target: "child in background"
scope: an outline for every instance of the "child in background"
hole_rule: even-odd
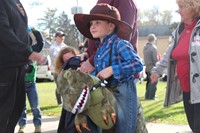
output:
[[[29,101],[32,114],[33,114],[33,121],[35,129],[34,132],[39,133],[41,132],[42,118],[41,110],[40,109],[39,105],[39,101],[37,89],[36,84],[36,76],[37,64],[35,61],[31,61],[25,65],[25,86],[27,98],[28,102]],[[40,52],[41,52],[45,43],[44,39],[42,35],[39,31],[34,28],[29,27],[28,30],[31,40],[31,50],[39,53]],[[18,122],[19,126],[20,127],[18,132],[21,133],[23,133],[27,124],[27,105],[25,105],[24,109]]]
[[[60,52],[59,53],[58,57],[56,59],[55,67],[55,71],[57,74],[61,72],[62,70],[69,69],[76,69],[81,66],[80,65],[81,61],[80,62],[80,57],[76,57],[77,51],[72,47],[67,46],[67,47],[62,48]],[[61,114],[58,128],[57,133],[79,133],[76,130],[74,120],[76,115],[70,112],[69,112],[63,108]],[[82,129],[83,133],[97,133],[99,132],[99,128],[88,118],[88,120],[87,120],[89,128],[91,128],[91,131],[87,131],[86,129]]]
[[[63,48],[62,48],[58,55],[57,59],[56,57],[55,66],[55,70],[57,74],[61,72],[63,64],[72,57],[76,56],[76,50],[73,48],[68,46]]]
[[[134,79],[133,75],[142,71],[143,67],[142,61],[134,49],[130,42],[123,40],[132,33],[132,28],[126,23],[122,21],[118,10],[114,7],[107,4],[96,4],[92,9],[89,14],[75,14],[74,18],[76,26],[83,35],[88,38],[95,40],[98,47],[97,51],[94,58],[95,69],[92,74],[103,80],[107,80],[109,83],[108,88],[114,92],[114,95],[117,100],[117,119],[114,131],[112,132],[119,133],[129,133],[134,132],[136,127],[137,115],[137,96],[136,87],[134,83]]]

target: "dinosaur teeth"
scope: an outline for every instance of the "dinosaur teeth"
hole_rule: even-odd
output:
[[[77,101],[76,102],[76,103],[73,108],[72,111],[73,114],[80,113],[82,112],[86,104],[87,100],[89,96],[89,88],[86,86],[81,93]]]

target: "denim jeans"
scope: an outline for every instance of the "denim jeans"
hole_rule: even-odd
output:
[[[147,99],[154,100],[155,98],[156,93],[157,89],[157,85],[158,81],[157,81],[152,84],[150,80],[150,77],[151,73],[150,72],[146,72],[147,77],[146,88],[145,99]]]
[[[33,122],[35,127],[37,126],[41,126],[41,112],[39,106],[38,94],[37,92],[36,83],[34,82],[27,82],[25,83],[27,98],[28,96],[28,100],[30,104],[31,109],[33,116]],[[19,126],[26,126],[27,122],[27,110],[26,106],[25,106],[20,118],[18,124],[19,122]]]
[[[114,95],[117,101],[117,120],[114,129],[110,129],[114,131],[104,130],[103,129],[103,133],[111,133],[109,132],[116,133],[132,133],[135,131],[137,122],[138,106],[138,102],[136,88],[134,81],[135,80],[131,80],[119,85],[114,89]]]

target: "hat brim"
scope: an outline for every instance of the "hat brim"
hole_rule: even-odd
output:
[[[58,37],[62,37],[66,35],[64,34],[57,34],[59,35],[55,35],[55,37],[60,36]]]
[[[90,39],[95,39],[90,32],[90,26],[89,28],[90,24],[89,26],[90,21],[95,20],[103,20],[108,21],[114,23],[117,28],[116,34],[121,38],[127,40],[129,39],[131,32],[132,34],[132,29],[130,25],[123,21],[118,20],[113,18],[114,17],[109,17],[108,15],[98,14],[89,15],[87,14],[75,14],[74,17],[75,24],[78,29],[81,33],[82,34],[86,37]]]

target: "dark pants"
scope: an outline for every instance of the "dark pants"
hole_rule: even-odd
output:
[[[150,77],[151,73],[150,72],[146,72],[147,77],[146,88],[145,99],[155,99],[155,96],[157,88],[157,83],[159,82],[154,82],[152,85],[151,82]]]
[[[57,81],[57,74],[54,73],[53,76],[54,76],[54,80],[56,84],[56,88],[55,92],[56,98],[58,105],[61,104],[62,104],[61,96],[57,91],[58,84]]]
[[[190,93],[185,93],[184,91],[183,96],[183,101],[186,114],[188,122],[188,123],[190,127],[194,133],[200,133],[200,103],[195,104],[191,104],[190,101]]]
[[[66,111],[63,107],[62,110],[61,114],[58,128],[57,133],[79,133],[76,130],[74,120],[75,122],[75,115],[70,112]],[[81,128],[82,132],[83,133],[100,133],[100,128],[97,127],[91,120],[91,118],[90,120],[88,116],[87,119],[87,123],[89,127],[91,130],[92,131],[88,131],[85,129]]]
[[[24,71],[23,67],[15,67],[17,68],[12,68],[0,69],[0,133],[14,133],[14,130],[17,123],[20,117],[22,112],[25,105],[25,90],[24,75]]]

